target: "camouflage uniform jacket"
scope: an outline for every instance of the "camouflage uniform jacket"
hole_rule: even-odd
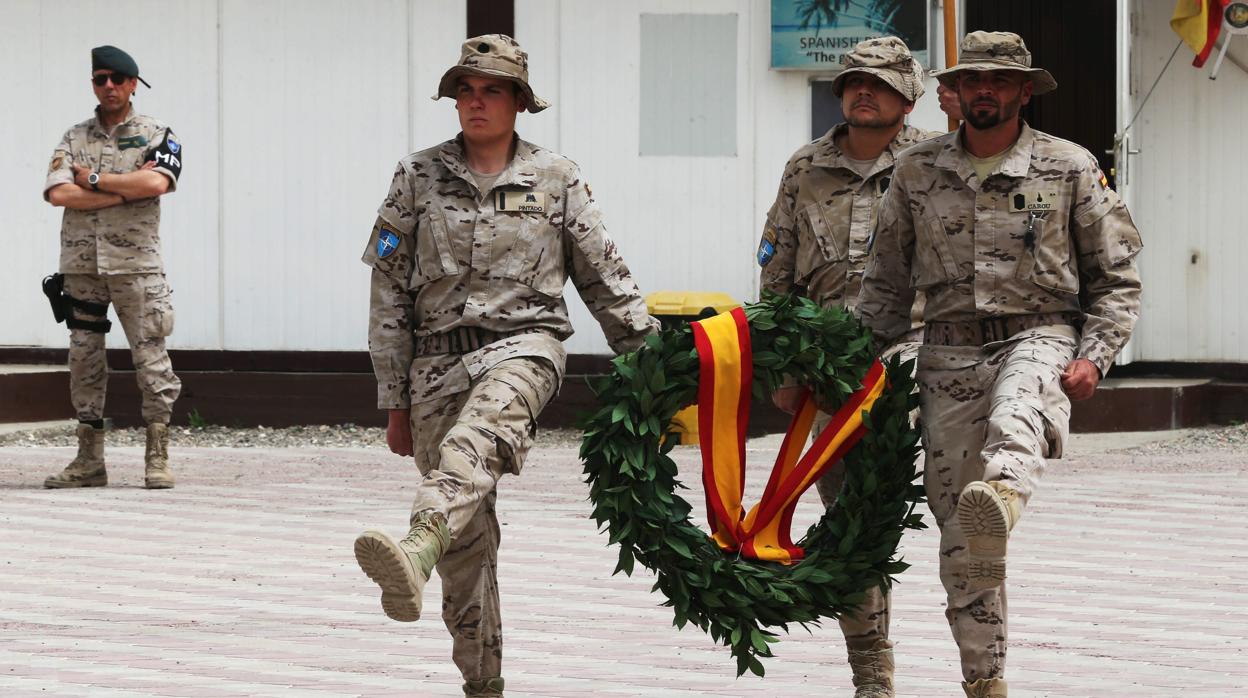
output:
[[[63,215],[59,269],[60,273],[111,274],[163,273],[159,236],[160,196],[95,210],[65,210]],[[44,189],[45,201],[54,186],[74,183],[72,165],[81,165],[101,173],[123,174],[139,170],[147,160],[156,160],[155,170],[170,178],[169,192],[175,191],[181,171],[182,148],[168,127],[156,119],[136,113],[132,107],[125,120],[109,132],[102,127],[97,116],[74,126],[67,131],[53,153]]]
[[[962,147],[961,130],[918,145],[898,158],[889,192],[883,201],[858,308],[863,321],[884,341],[909,328],[908,309],[916,289],[926,292],[925,321],[963,322],[1012,315],[1067,313],[1083,324],[1077,357],[1088,359],[1104,373],[1131,333],[1139,308],[1141,286],[1135,259],[1142,246],[1140,235],[1118,195],[1107,186],[1094,157],[1079,146],[1024,126],[1018,139],[995,170],[980,183]]]
[[[857,300],[868,251],[867,245],[876,220],[879,203],[890,184],[895,158],[905,149],[936,134],[906,125],[895,137],[864,179],[849,163],[835,140],[848,130],[847,124],[839,124],[819,139],[800,148],[787,162],[775,202],[768,213],[758,254],[761,289],[780,294],[795,293],[809,297],[825,307],[852,307]],[[921,316],[921,303],[916,315],[916,322]]]
[[[648,313],[634,280],[602,223],[602,215],[576,165],[568,159],[517,138],[514,157],[489,192],[479,192],[468,169],[460,137],[400,160],[362,261],[373,267],[369,344],[378,383],[378,407],[393,410],[464,390],[483,372],[505,359],[521,356],[540,357],[552,362],[561,380],[566,357],[561,342],[573,333],[563,292],[569,277],[602,328],[613,351],[635,350],[659,325]],[[512,335],[465,353],[418,352],[421,339],[445,335],[462,328]]]

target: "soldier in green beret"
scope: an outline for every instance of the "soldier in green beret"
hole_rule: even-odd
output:
[[[78,454],[64,470],[45,479],[47,488],[95,487],[106,485],[103,418],[108,369],[105,354],[105,335],[111,328],[106,311],[111,303],[131,348],[147,431],[145,486],[150,489],[171,488],[175,482],[168,466],[168,422],[181,385],[173,371],[164,340],[173,330],[174,315],[160,252],[160,196],[175,190],[181,171],[183,154],[180,141],[164,123],[136,112],[131,99],[141,79],[135,59],[117,47],[103,46],[93,49],[91,81],[98,104],[93,117],[70,128],[55,149],[49,165],[43,198],[54,206],[64,207],[59,274],[63,276],[62,298],[71,309],[65,321],[70,331],[69,363],[72,401],[78,421]]]

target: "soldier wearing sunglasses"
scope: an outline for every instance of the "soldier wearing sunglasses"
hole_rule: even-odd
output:
[[[160,197],[176,188],[183,156],[181,144],[167,125],[135,111],[131,99],[141,79],[135,59],[114,46],[93,48],[91,81],[98,104],[93,117],[68,129],[52,156],[43,195],[52,206],[64,207],[58,274],[45,281],[45,289],[70,331],[69,361],[72,403],[78,420],[78,455],[63,471],[46,478],[45,488],[106,486],[103,421],[107,372],[104,335],[112,328],[106,312],[111,302],[131,348],[147,431],[145,486],[150,489],[171,488],[175,481],[168,468],[168,422],[182,383],[173,372],[164,339],[172,333],[174,316],[160,252]]]

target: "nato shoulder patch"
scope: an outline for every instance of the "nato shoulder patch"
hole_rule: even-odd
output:
[[[398,233],[385,228],[379,230],[377,245],[377,254],[379,259],[384,259],[394,254],[397,250],[400,239]]]
[[[757,254],[757,261],[760,266],[766,266],[772,260],[775,251],[774,244],[767,239],[763,239],[760,243]]]

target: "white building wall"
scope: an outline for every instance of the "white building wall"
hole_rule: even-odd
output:
[[[632,2],[594,3],[577,0],[516,0],[516,37],[530,54],[533,86],[556,105],[536,116],[523,115],[517,127],[523,136],[563,153],[579,163],[605,213],[606,224],[645,293],[661,290],[721,291],[743,301],[758,298],[758,273],[754,257],[765,216],[775,197],[785,162],[796,149],[810,140],[810,74],[770,70],[770,0],[641,0]],[[644,13],[699,14],[737,13],[737,149],[734,157],[639,156],[639,85],[640,15]],[[600,353],[608,351],[600,331],[569,285],[568,292],[576,334],[566,344],[572,353]],[[935,80],[928,80],[932,97],[921,101],[910,120],[920,127],[943,131],[946,121],[934,98]]]
[[[11,93],[15,98],[0,121],[0,293],[5,300],[0,311],[0,345],[67,346],[65,326],[53,324],[47,303],[38,288],[41,278],[57,269],[61,212],[42,202],[41,193],[52,151],[68,127],[90,117],[95,102],[90,85],[90,47],[108,43],[130,47],[155,90],[141,90],[135,101],[139,109],[171,123],[191,150],[185,183],[162,210],[167,269],[181,300],[195,304],[195,311],[178,314],[178,346],[217,346],[217,296],[218,126],[217,15],[214,3],[187,1],[122,0],[112,3],[6,1],[0,29],[0,55],[10,68]],[[121,331],[109,334],[109,346],[126,346]]]
[[[1133,214],[1146,242],[1140,259],[1145,284],[1142,317],[1134,339],[1136,359],[1160,361],[1248,361],[1248,313],[1243,312],[1248,251],[1248,228],[1243,210],[1248,143],[1240,136],[1248,110],[1248,72],[1231,62],[1231,58],[1248,67],[1248,37],[1233,37],[1228,56],[1214,81],[1208,80],[1214,57],[1201,70],[1191,67],[1192,52],[1183,45],[1132,129],[1132,146],[1142,151],[1130,161]],[[1134,0],[1133,98],[1137,105],[1163,68],[1179,40],[1167,24],[1175,5],[1168,0]]]
[[[220,255],[222,276],[220,345],[230,349],[354,349],[362,347],[367,334],[367,268],[358,261],[375,217],[375,209],[389,186],[394,164],[408,149],[407,88],[409,79],[407,3],[402,0],[375,0],[347,3],[309,3],[298,0],[269,1],[225,0],[222,4],[223,143]]]
[[[87,79],[90,47],[110,42],[132,52],[156,89],[139,91],[138,107],[174,126],[189,151],[184,180],[164,202],[162,236],[179,319],[172,347],[206,349],[365,350],[367,270],[358,260],[397,159],[452,136],[458,127],[451,102],[430,100],[440,74],[455,60],[466,29],[463,0],[362,0],[350,4],[320,0],[119,0],[110,4],[6,0],[0,43],[15,93],[30,100],[0,121],[0,295],[0,345],[66,346],[66,330],[52,323],[37,282],[56,267],[60,213],[39,197],[51,150],[67,127],[89,116],[94,103]],[[769,0],[516,0],[516,36],[530,53],[533,87],[556,106],[540,114],[519,117],[521,136],[569,156],[580,164],[644,293],[664,289],[722,291],[745,301],[757,297],[754,248],[786,159],[810,137],[809,74],[769,70]],[[1216,82],[1191,67],[1184,48],[1132,132],[1141,153],[1131,163],[1133,213],[1144,234],[1145,307],[1134,348],[1136,360],[1248,360],[1248,315],[1226,311],[1241,295],[1241,269],[1248,267],[1248,242],[1233,203],[1241,199],[1239,173],[1248,145],[1233,136],[1248,105],[1248,75],[1228,61]],[[737,14],[737,153],[730,157],[640,157],[640,14]],[[1168,29],[1171,0],[1132,0],[1137,15],[1132,67],[1134,99],[1152,82],[1178,39]],[[567,346],[574,353],[606,353],[601,333],[570,287],[576,333]],[[910,121],[926,129],[944,129],[931,80]],[[939,10],[933,7],[933,60],[940,63]],[[1248,38],[1230,52],[1248,63]],[[121,332],[113,332],[109,346],[125,347]]]
[[[95,103],[88,80],[90,47],[114,43],[134,55],[153,90],[139,87],[135,107],[170,124],[184,143],[187,164],[178,191],[162,200],[162,239],[167,274],[174,289],[177,324],[171,347],[203,349],[365,350],[368,269],[358,261],[398,159],[457,132],[454,111],[445,100],[436,105],[430,100],[441,72],[455,59],[466,28],[463,0],[360,0],[351,3],[291,0],[123,0],[111,3],[6,0],[0,47],[15,81],[13,94],[28,97],[29,103],[12,108],[0,125],[0,205],[5,252],[0,258],[0,292],[7,301],[0,317],[0,345],[67,346],[65,326],[53,324],[37,283],[56,268],[61,211],[42,202],[40,194],[51,152],[68,126],[90,117]],[[108,336],[109,347],[125,348],[124,334],[116,330]]]

